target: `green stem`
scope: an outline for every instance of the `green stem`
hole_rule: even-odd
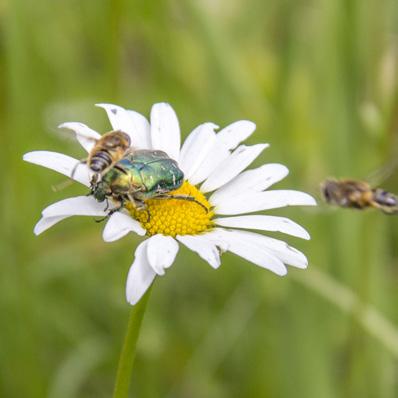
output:
[[[148,290],[138,303],[132,307],[128,324],[125,338],[119,361],[114,391],[113,398],[127,398],[129,389],[136,350],[137,341],[139,336],[140,329],[149,296],[150,296],[151,288],[148,289]]]

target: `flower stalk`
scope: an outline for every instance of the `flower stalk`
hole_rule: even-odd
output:
[[[137,342],[139,335],[143,318],[152,288],[149,288],[141,300],[136,305],[132,307],[128,323],[127,330],[120,356],[114,389],[113,398],[127,398],[129,390],[135,357]]]

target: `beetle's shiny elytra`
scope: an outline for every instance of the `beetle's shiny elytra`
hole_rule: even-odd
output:
[[[127,201],[131,202],[137,209],[146,209],[145,201],[149,199],[159,198],[160,199],[177,199],[195,202],[204,207],[192,197],[184,195],[171,195],[170,192],[180,188],[184,180],[184,175],[182,171],[178,166],[177,162],[170,158],[165,152],[157,150],[135,150],[116,163],[115,166],[103,175],[100,181],[92,183],[92,194],[96,200],[101,202],[109,198],[112,199],[120,204],[119,208],[123,207],[123,203]],[[209,210],[205,208],[206,212]]]

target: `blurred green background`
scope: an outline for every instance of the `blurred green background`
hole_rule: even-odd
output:
[[[111,397],[119,354],[130,309],[124,298],[125,279],[139,239],[131,236],[110,245],[101,240],[102,227],[89,218],[71,218],[36,238],[31,231],[43,208],[52,202],[86,192],[76,185],[55,193],[50,188],[65,179],[56,173],[22,162],[22,153],[38,149],[60,151],[81,159],[85,153],[71,138],[58,132],[56,126],[63,121],[82,121],[103,132],[110,129],[104,112],[92,105],[99,102],[113,102],[147,115],[153,102],[170,101],[178,114],[184,137],[198,124],[210,120],[221,126],[242,118],[257,122],[257,131],[248,142],[271,142],[271,146],[256,163],[282,162],[292,171],[277,187],[295,188],[318,195],[320,181],[329,176],[363,178],[398,157],[398,4],[396,0],[223,0],[213,1],[41,0],[33,2],[16,0],[0,2],[1,168],[0,311],[0,398],[60,398]],[[330,209],[322,205],[317,209],[292,208],[269,212],[290,217],[307,228],[313,240],[285,239],[308,255],[310,265],[307,271],[292,269],[283,279],[230,254],[224,255],[222,267],[216,271],[186,249],[181,249],[174,268],[156,282],[142,328],[130,397],[301,397],[398,397],[398,220],[375,211],[360,212]],[[398,193],[398,172],[393,172],[382,186]]]

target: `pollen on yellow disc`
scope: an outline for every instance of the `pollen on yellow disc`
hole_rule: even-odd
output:
[[[204,195],[194,186],[185,181],[182,186],[178,189],[167,194],[173,196],[178,195],[187,197],[187,199],[175,199],[167,198],[145,200],[146,210],[137,210],[132,203],[124,204],[126,208],[134,218],[138,220],[146,230],[148,235],[161,234],[175,237],[177,235],[194,235],[205,231],[212,227],[213,224],[211,219],[214,214],[211,210],[211,206]]]

